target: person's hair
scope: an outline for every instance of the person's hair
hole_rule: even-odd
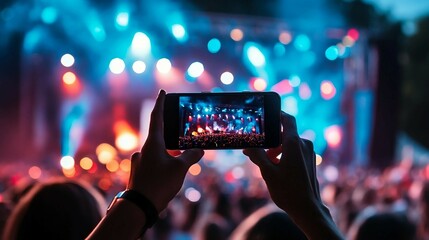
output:
[[[90,186],[84,183],[76,181],[61,179],[57,179],[44,183],[40,183],[35,186],[22,198],[14,209],[7,223],[3,237],[10,240],[17,239],[83,239],[88,235],[101,219],[102,215],[102,209],[106,209],[104,200],[98,192]]]
[[[376,240],[380,239],[401,240],[411,240],[416,239],[416,226],[408,218],[405,214],[399,213],[390,213],[379,213],[372,216],[366,219],[360,226],[357,232],[355,240]]]
[[[284,240],[306,240],[307,238],[305,235],[284,211],[280,209],[274,204],[269,204],[254,212],[250,215],[235,229],[230,238],[232,240],[244,240],[242,239],[251,240],[275,240],[279,239]]]

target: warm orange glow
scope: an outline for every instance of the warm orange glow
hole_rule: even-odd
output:
[[[242,30],[240,29],[236,28],[234,29],[230,32],[230,36],[234,41],[238,41],[242,40],[244,35]]]
[[[131,168],[131,160],[127,159],[123,159],[120,163],[120,165],[119,166],[122,171],[126,172],[130,172]]]
[[[342,43],[346,46],[349,47],[353,46],[355,44],[355,40],[351,37],[349,36],[345,36],[343,39]]]
[[[66,72],[63,76],[63,82],[67,85],[73,85],[75,83],[77,79],[76,75],[72,72]]]
[[[65,176],[69,178],[71,178],[75,176],[76,172],[75,168],[74,167],[70,169],[67,169],[63,168],[62,171],[64,175]]]
[[[42,173],[41,169],[37,166],[34,166],[30,167],[28,171],[28,175],[33,179],[38,179],[40,178]]]
[[[119,167],[119,163],[115,160],[111,160],[113,161],[109,161],[106,165],[107,170],[111,172],[115,172],[118,171]]]
[[[116,157],[117,153],[116,149],[112,146],[111,145],[106,143],[102,143],[96,148],[96,152],[99,162],[103,164],[106,164],[111,161]]]
[[[118,149],[123,152],[129,152],[133,150],[136,150],[139,144],[139,138],[137,134],[127,122],[123,120],[119,121],[117,121],[114,125],[114,130],[116,137],[115,144]]]
[[[193,164],[189,169],[189,173],[192,175],[196,176],[200,174],[201,172],[201,166],[197,163],[195,164]]]
[[[256,78],[253,83],[253,86],[255,90],[260,91],[264,91],[267,87],[267,83],[264,79],[260,78]]]
[[[92,159],[89,158],[89,157],[85,157],[80,160],[80,164],[81,168],[85,170],[89,170],[93,167],[93,163]]]

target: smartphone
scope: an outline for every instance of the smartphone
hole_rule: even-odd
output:
[[[255,148],[270,148],[277,147],[280,143],[280,96],[274,92],[222,92],[218,93],[170,93],[166,95],[164,110],[164,138],[167,149],[187,149],[191,148],[212,149],[232,149]]]

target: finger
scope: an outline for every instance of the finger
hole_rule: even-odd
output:
[[[296,164],[296,160],[301,158],[299,157],[300,153],[300,144],[301,140],[297,132],[297,129],[295,117],[292,116],[282,111],[281,116],[281,120],[283,128],[282,135],[282,150],[283,148],[282,155],[281,164]]]
[[[178,158],[187,164],[188,167],[196,163],[203,157],[204,153],[205,152],[201,149],[188,149],[181,153],[181,154]]]
[[[138,166],[138,162],[141,157],[141,153],[139,152],[134,152],[131,157],[131,164],[132,166],[130,172],[130,179],[133,179],[134,173],[137,170],[135,170]],[[131,186],[127,186],[128,188]],[[129,183],[131,182],[130,180]]]
[[[319,185],[317,178],[316,167],[316,158],[312,142],[308,140],[304,139],[302,139],[303,145],[303,154],[305,158],[306,160],[307,158],[306,164],[307,170],[313,190],[316,196],[321,201]]]
[[[151,113],[150,123],[149,130],[149,137],[154,137],[158,139],[163,139],[163,126],[164,120],[163,116],[164,108],[165,96],[166,92],[165,91],[161,89],[159,92],[155,105]],[[160,141],[161,144],[161,142],[165,144],[164,141]]]
[[[267,155],[267,154],[264,149],[258,148],[251,148],[247,149],[244,149],[243,152],[246,156],[248,156],[250,160],[260,168],[267,168],[271,166],[272,164]]]

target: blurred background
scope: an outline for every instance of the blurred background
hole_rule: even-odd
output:
[[[38,180],[58,175],[74,178],[85,178],[107,193],[116,191],[126,182],[130,166],[129,155],[140,148],[147,134],[148,121],[158,89],[162,88],[169,92],[275,91],[281,95],[283,110],[297,117],[299,135],[314,142],[321,184],[334,183],[351,176],[361,180],[366,179],[365,168],[380,174],[389,169],[388,176],[395,181],[405,179],[412,171],[422,181],[429,177],[429,127],[429,99],[426,92],[429,88],[429,0],[274,0],[262,1],[196,0],[186,1],[106,0],[2,0],[0,4],[0,159],[1,193],[24,178]],[[199,201],[203,192],[197,183],[198,177],[210,175],[228,193],[240,188],[246,189],[261,178],[259,173],[239,151],[207,151],[202,161],[191,168],[189,186],[184,194],[193,202]]]

